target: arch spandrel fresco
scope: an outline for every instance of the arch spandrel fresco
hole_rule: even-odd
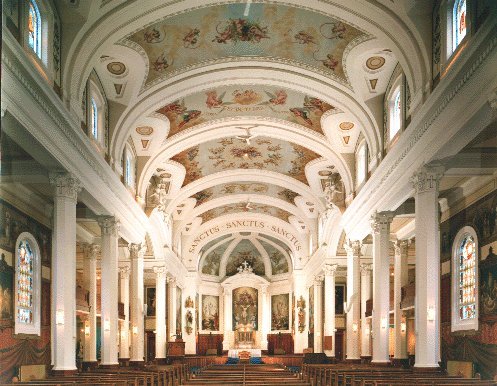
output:
[[[265,268],[263,259],[260,253],[255,246],[250,240],[244,239],[239,242],[232,251],[229,256],[226,265],[226,276],[232,276],[238,273],[238,269],[245,261],[253,268],[253,272],[257,275],[264,276],[265,274]]]

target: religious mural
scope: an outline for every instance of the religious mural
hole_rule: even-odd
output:
[[[13,301],[14,303],[13,292],[14,270],[6,261],[5,258],[5,253],[1,253],[0,258],[0,320],[9,320],[13,318]]]
[[[272,245],[262,240],[258,240],[264,248],[268,254],[270,258],[272,273],[272,275],[276,275],[290,272],[289,271],[289,267],[287,259],[283,253]]]
[[[146,88],[180,72],[207,64],[231,61],[237,57],[247,56],[275,62],[291,62],[300,67],[306,67],[343,83],[347,83],[347,76],[343,66],[345,53],[353,46],[370,37],[356,27],[327,15],[300,8],[264,3],[250,3],[250,11],[246,14],[245,3],[227,4],[200,8],[167,17],[132,33],[119,42],[141,52],[148,62],[148,73],[142,87]]]
[[[178,335],[182,335],[182,291],[180,287],[176,287],[176,334]]]
[[[156,314],[156,288],[154,287],[146,287],[145,289],[146,301],[147,309],[146,316],[155,316]]]
[[[289,217],[293,215],[287,211],[274,206],[264,204],[254,203],[249,204],[250,208],[247,207],[247,202],[240,202],[238,203],[228,204],[216,207],[205,212],[201,214],[202,222],[203,223],[227,214],[244,212],[265,214],[281,219],[282,221],[289,222]]]
[[[238,273],[238,268],[246,261],[250,267],[252,267],[254,273],[261,276],[265,275],[265,269],[264,262],[260,253],[251,241],[246,239],[243,239],[237,244],[230,254],[226,264],[226,276],[232,276]]]
[[[295,204],[294,200],[299,194],[287,188],[286,189],[276,185],[256,182],[233,182],[235,183],[222,184],[200,191],[191,196],[196,199],[196,207],[218,197],[223,197],[236,194],[245,194],[249,193],[252,194],[265,195],[281,199],[293,205]]]
[[[247,328],[251,330],[258,330],[258,290],[250,287],[241,287],[233,290],[232,295],[232,313],[233,311],[232,327],[234,331],[238,330],[240,328]]]
[[[202,330],[219,331],[219,296],[209,295],[202,295]]]
[[[336,285],[335,288],[335,315],[344,315],[344,311],[345,291],[345,285]]]
[[[484,257],[485,259],[480,265],[480,304],[479,308],[481,316],[495,317],[497,320],[497,256],[494,252],[492,247],[490,247],[488,255]]]
[[[271,295],[271,330],[289,330],[289,294],[280,294],[278,295]]]
[[[231,86],[218,90],[211,90],[204,92],[190,95],[172,102],[160,108],[156,112],[167,117],[170,122],[170,129],[167,138],[196,125],[211,121],[240,115],[257,117],[266,116],[296,124],[301,125],[320,134],[324,135],[321,125],[321,118],[324,113],[339,113],[341,110],[317,98],[300,93],[290,89],[278,88],[271,86],[258,86],[254,85],[249,87],[245,86]],[[249,146],[250,140],[244,139]],[[247,134],[242,131],[241,134]]]
[[[260,136],[252,140],[250,145],[234,136],[217,140],[208,141],[185,150],[170,158],[185,167],[186,174],[183,186],[214,173],[227,170],[242,169],[261,169],[277,172],[294,178],[303,183],[308,184],[305,172],[305,167],[309,162],[319,158],[318,154],[302,146],[282,140]]]

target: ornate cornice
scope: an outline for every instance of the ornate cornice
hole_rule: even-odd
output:
[[[82,187],[80,181],[70,173],[51,173],[49,176],[49,180],[51,184],[55,187],[55,197],[65,197],[77,201],[77,194],[81,191]]]

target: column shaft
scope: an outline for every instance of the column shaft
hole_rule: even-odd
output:
[[[76,371],[75,353],[76,349],[76,252],[76,212],[77,194],[80,189],[79,181],[68,174],[50,175],[50,181],[55,187],[53,224],[54,228],[52,243],[52,309],[53,343],[54,347],[52,360],[54,371]]]
[[[143,259],[145,248],[140,244],[130,244],[131,270],[131,289],[130,293],[131,315],[131,328],[132,332],[131,343],[131,355],[130,362],[139,363],[144,362],[144,298],[143,275],[144,264]]]
[[[169,299],[168,303],[169,307],[169,329],[170,339],[174,341],[175,339],[175,335],[179,333],[176,328],[177,328],[176,317],[176,311],[177,307],[176,302],[176,279],[172,278],[168,279],[169,295]]]
[[[323,339],[322,328],[323,324],[322,317],[322,311],[323,301],[322,297],[323,281],[323,277],[317,276],[314,285],[314,353],[323,353]]]
[[[166,328],[166,271],[165,267],[154,267],[154,271],[156,275],[156,324],[155,331],[156,329],[155,340],[156,359],[160,362],[166,358],[166,342],[167,344]]]
[[[346,359],[356,361],[360,360],[359,334],[360,312],[360,251],[361,245],[359,241],[354,241],[346,245],[347,255],[347,315],[346,313],[347,332]]]
[[[440,280],[440,258],[439,225],[438,185],[443,171],[443,167],[422,167],[411,179],[416,190],[415,201],[416,247],[416,274],[415,283],[416,287],[415,310],[416,339],[415,356],[415,367],[426,368],[436,368],[440,359],[440,307],[439,302]]]
[[[394,315],[395,337],[395,346],[394,359],[407,359],[407,325],[400,306],[401,304],[401,288],[406,285],[408,281],[408,253],[407,255],[408,244],[407,240],[399,240],[395,245],[394,281]]]
[[[123,322],[121,327],[120,338],[120,350],[119,355],[120,359],[126,360],[130,358],[129,347],[129,294],[130,268],[127,266],[120,268],[120,300],[124,306],[124,314],[125,318]]]
[[[230,343],[232,328],[232,292],[230,288],[224,288],[224,308],[223,312],[224,318],[224,329],[223,350],[230,350]]]
[[[361,358],[371,358],[371,328],[370,321],[365,317],[366,309],[366,304],[367,300],[371,299],[371,278],[372,264],[361,264]]]
[[[89,291],[89,314],[85,324],[85,340],[83,358],[84,362],[97,362],[96,351],[97,329],[97,319],[96,315],[97,311],[97,275],[96,271],[97,265],[97,256],[100,250],[100,246],[96,244],[91,244],[84,247],[84,259],[83,280],[84,288]]]
[[[101,284],[101,340],[102,344],[101,355],[101,365],[106,366],[111,366],[118,365],[118,343],[117,345],[118,325],[118,238],[119,224],[114,217],[100,217],[99,222],[102,234]]]
[[[389,363],[389,290],[389,243],[390,223],[392,219],[392,215],[387,212],[373,214],[371,221],[373,230],[373,315],[372,319],[373,337],[373,350],[372,363]]]
[[[271,330],[271,313],[270,296],[267,290],[267,286],[262,286],[261,292],[262,300],[262,318],[261,341],[261,350],[267,350],[268,344],[268,335]]]
[[[335,286],[335,275],[338,265],[336,264],[326,264],[324,270],[325,275],[324,279],[324,283],[325,289],[324,293],[325,301],[324,332],[325,337],[332,337],[332,348],[324,350],[327,356],[335,357]]]

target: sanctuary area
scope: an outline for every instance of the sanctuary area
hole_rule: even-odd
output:
[[[344,385],[497,385],[497,0],[2,0],[0,184],[0,384],[63,385]]]

